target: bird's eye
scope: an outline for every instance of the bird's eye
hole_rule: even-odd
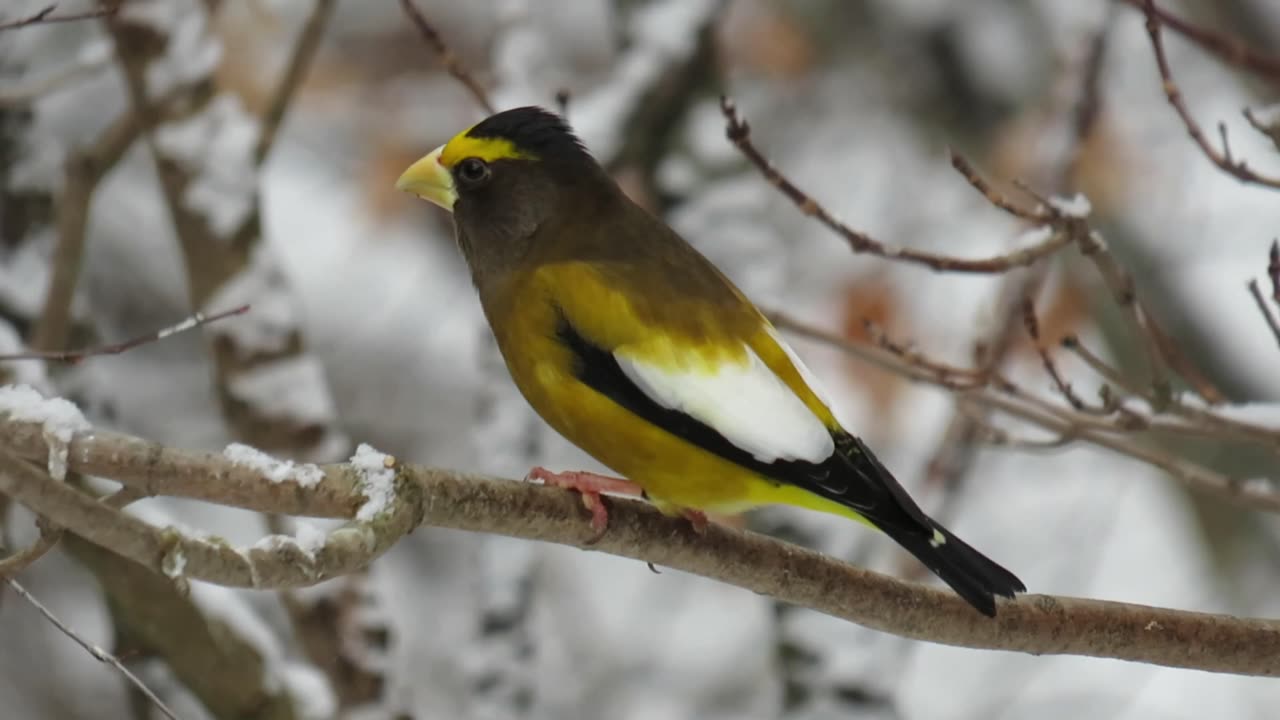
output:
[[[490,176],[490,169],[488,164],[479,158],[469,157],[459,162],[456,169],[457,178],[468,186],[474,187],[488,180]]]

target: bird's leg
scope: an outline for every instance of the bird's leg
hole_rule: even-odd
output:
[[[699,535],[705,534],[710,521],[705,513],[698,510],[685,508],[681,511],[681,515],[689,522],[695,532]]]
[[[526,480],[538,480],[547,485],[576,491],[580,493],[584,506],[592,513],[591,526],[595,533],[592,543],[602,537],[608,526],[608,511],[600,495],[606,492],[625,495],[640,496],[644,493],[639,486],[627,480],[583,471],[568,471],[556,473],[540,466],[532,468],[526,476]]]

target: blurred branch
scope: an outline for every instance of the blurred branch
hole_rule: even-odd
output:
[[[51,525],[41,518],[38,522],[40,533],[38,540],[26,549],[19,551],[0,560],[0,578],[12,578],[45,555],[57,545],[65,533],[65,528]],[[135,501],[146,497],[146,493],[135,488],[125,487],[99,500],[110,508],[120,509]]]
[[[182,251],[191,305],[200,308],[252,305],[260,310],[239,322],[210,329],[217,395],[225,422],[236,439],[297,457],[331,460],[347,452],[349,442],[340,427],[320,362],[308,351],[301,330],[294,291],[272,249],[262,240],[259,188],[260,159],[266,155],[330,11],[326,0],[318,4],[302,33],[264,122],[269,132],[251,143],[233,142],[213,153],[197,144],[240,137],[254,122],[235,97],[217,90],[212,65],[197,67],[193,81],[204,93],[190,93],[190,103],[198,114],[180,123],[159,115],[147,83],[160,69],[192,75],[193,57],[215,56],[217,38],[206,24],[187,42],[172,42],[173,24],[185,15],[179,12],[159,23],[135,21],[126,16],[108,19],[129,100],[142,123],[151,154],[157,166],[160,188]],[[191,0],[190,13],[206,13],[206,9]]]
[[[100,9],[62,15],[52,15],[58,4],[52,4],[25,18],[0,23],[0,31],[9,30],[39,24],[48,24],[96,19],[114,15],[119,9],[119,3],[114,3]]]
[[[691,109],[701,98],[718,91],[721,84],[716,52],[717,26],[727,4],[724,0],[711,4],[696,26],[692,44],[687,53],[673,57],[661,56],[662,68],[635,98],[619,124],[621,145],[605,163],[605,169],[617,179],[627,173],[635,173],[634,182],[623,182],[635,199],[662,212],[672,204],[673,198],[663,196],[656,180],[657,170],[669,151]]]
[[[1161,21],[1153,0],[1145,0],[1143,7],[1146,18],[1146,28],[1149,35],[1166,98],[1181,120],[1191,138],[1210,161],[1222,170],[1243,182],[1280,189],[1280,178],[1261,175],[1250,168],[1245,161],[1234,158],[1230,148],[1225,124],[1219,123],[1218,128],[1222,143],[1222,151],[1215,149],[1199,125],[1192,116],[1184,100],[1180,89],[1173,79],[1171,69],[1165,52],[1161,30]],[[1277,67],[1275,79],[1280,80],[1280,67]]]
[[[611,498],[610,529],[596,542],[578,497],[558,489],[424,467],[395,465],[397,491],[383,514],[360,529],[346,528],[354,543],[370,542],[375,550],[345,556],[365,563],[416,523],[551,542],[647,561],[707,577],[902,637],[965,647],[1111,658],[1219,672],[1256,675],[1280,675],[1280,622],[1038,594],[1000,602],[997,620],[985,619],[952,593],[863,570],[775,539],[713,525],[701,533],[643,503]],[[285,543],[262,543],[243,555],[218,541],[189,538],[173,528],[160,529],[114,511],[104,512],[88,496],[56,483],[22,463],[8,462],[3,476],[3,491],[39,512],[57,516],[74,531],[156,569],[173,571],[178,553],[186,560],[181,575],[239,586],[307,585],[331,573],[356,570],[352,563],[327,563],[323,558],[341,530],[333,533],[307,573],[289,565],[302,555]],[[213,455],[158,448],[137,439],[97,432],[76,434],[70,458],[77,471],[94,472],[93,457],[114,456],[111,466],[143,469],[133,477],[156,489],[166,488],[171,476],[164,462],[180,465],[204,488],[200,496],[263,511],[280,509],[281,492],[294,498],[295,509],[322,514],[366,504],[359,478],[363,470],[348,464],[328,465],[311,488],[259,478],[254,486],[232,493],[226,485],[235,464]],[[25,456],[45,448],[14,447],[12,430],[22,424],[4,420],[0,441]],[[309,508],[311,497],[328,499]]]
[[[366,628],[364,618],[368,614],[361,612],[362,591],[369,591],[368,573],[355,573],[345,577],[341,585],[331,593],[299,599],[295,593],[282,592],[281,597],[289,614],[294,633],[304,653],[330,680],[341,709],[348,709],[375,702],[381,697],[387,681],[381,668],[368,662],[369,646],[385,651],[391,629],[384,627]]]
[[[247,304],[230,310],[213,313],[208,315],[198,312],[175,324],[131,338],[122,342],[75,350],[33,351],[8,354],[0,354],[0,361],[37,360],[53,361],[76,364],[88,357],[120,354],[145,344],[158,341],[225,318],[246,313],[251,308]]]
[[[72,152],[64,163],[64,185],[57,201],[57,244],[50,262],[51,271],[41,316],[32,333],[31,346],[41,350],[59,350],[66,342],[70,325],[72,303],[81,268],[89,209],[95,190],[101,181],[119,161],[141,133],[141,125],[136,115],[126,110],[122,116],[104,130],[93,145],[86,149]]]
[[[1203,438],[1236,443],[1250,443],[1275,455],[1280,452],[1280,430],[1244,423],[1183,402],[1173,403],[1163,412],[1142,413],[1131,407],[1118,408],[1113,417],[1102,417],[1093,409],[1079,411],[1054,404],[1032,394],[992,369],[984,371],[946,365],[874,333],[876,347],[856,343],[776,314],[769,315],[776,325],[918,382],[926,383],[954,393],[958,399],[1009,415],[1056,435],[1100,446],[1165,471],[1188,486],[1252,510],[1280,513],[1280,493],[1268,482],[1229,477],[1192,462],[1142,444],[1144,435],[1165,435]],[[1074,338],[1064,339],[1064,345],[1087,353]],[[1116,401],[1105,387],[1102,393],[1104,407]],[[1102,363],[1107,379],[1118,377],[1118,372]],[[1146,400],[1136,389],[1131,389],[1134,396]]]
[[[279,84],[271,96],[262,118],[260,131],[253,153],[254,164],[259,166],[264,162],[274,143],[279,129],[300,85],[312,63],[336,3],[335,0],[315,0],[314,7],[296,41]]]
[[[488,97],[487,93],[475,78],[463,65],[455,53],[444,41],[443,37],[435,27],[429,23],[413,0],[400,0],[402,9],[412,22],[424,41],[444,66],[445,70],[466,88],[480,107],[488,115],[494,114],[495,109]]]
[[[16,593],[30,604],[61,632],[82,647],[92,656],[99,661],[110,665],[118,671],[162,713],[171,720],[178,720],[177,716],[135,675],[122,664],[118,658],[95,644],[88,641],[63,622],[16,581],[10,578],[6,582]]]
[[[1280,82],[1280,56],[1267,55],[1254,50],[1236,38],[1196,25],[1156,6],[1151,0],[1119,0],[1141,11],[1152,21],[1174,30],[1197,45],[1217,56],[1228,64],[1246,69],[1274,82]]]
[[[293,709],[293,699],[277,667],[272,667],[273,658],[264,656],[263,638],[234,620],[239,610],[227,606],[238,598],[216,595],[223,606],[214,610],[202,605],[193,589],[71,534],[64,543],[69,554],[94,575],[106,599],[117,634],[117,651],[129,657],[154,658],[167,666],[178,681],[203,703],[212,717],[222,720],[249,718],[256,720],[299,720],[300,714]]]

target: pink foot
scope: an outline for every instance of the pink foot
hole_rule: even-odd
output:
[[[608,523],[608,511],[600,495],[606,492],[625,495],[639,496],[643,493],[639,486],[627,480],[581,471],[569,471],[556,473],[539,466],[532,468],[526,476],[526,480],[538,480],[547,486],[563,488],[579,492],[584,506],[592,513],[591,526],[595,534],[591,542],[599,540],[607,529]]]
[[[702,511],[691,509],[683,509],[680,514],[691,524],[693,529],[697,534],[701,535],[705,534],[709,524],[709,520],[706,514]]]

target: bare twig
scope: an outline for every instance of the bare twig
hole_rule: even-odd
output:
[[[1157,327],[1156,322],[1145,306],[1137,297],[1133,277],[1110,252],[1101,236],[1091,230],[1077,235],[1077,244],[1082,254],[1091,261],[1110,292],[1114,301],[1126,317],[1135,335],[1142,341],[1148,365],[1149,384],[1154,394],[1154,402],[1160,407],[1168,403],[1172,390],[1168,377],[1169,363],[1166,354],[1167,344],[1160,342],[1159,338],[1162,333]]]
[[[1106,408],[1092,408],[1080,398],[1069,383],[1063,377],[1041,337],[1038,320],[1035,313],[1034,301],[1029,297],[1023,300],[1021,307],[1024,327],[1041,359],[1042,365],[1058,391],[1076,411],[1089,412],[1101,414],[1110,414]]]
[[[254,150],[253,157],[255,165],[261,165],[272,148],[279,129],[298,89],[311,65],[335,5],[335,0],[316,0],[313,9],[295,43],[280,82],[272,94],[262,118],[261,128]]]
[[[115,14],[119,9],[119,4],[110,4],[99,9],[63,15],[52,15],[58,4],[52,4],[29,16],[16,20],[0,23],[0,31],[13,29],[40,24],[47,24],[78,21],[102,18]]]
[[[83,648],[98,661],[111,665],[118,671],[161,712],[171,720],[179,720],[170,708],[117,658],[112,654],[85,639],[74,630],[64,623],[14,579],[10,578],[5,581],[16,593],[30,604],[61,632]]]
[[[1234,158],[1227,143],[1225,126],[1219,127],[1223,140],[1223,148],[1220,152],[1211,144],[1200,125],[1195,121],[1186,105],[1180,89],[1173,79],[1163,42],[1161,30],[1161,18],[1152,0],[1143,0],[1143,10],[1146,16],[1146,28],[1151,42],[1164,92],[1169,103],[1181,120],[1189,135],[1202,152],[1214,165],[1243,182],[1280,189],[1280,177],[1264,176],[1254,171],[1242,160]]]
[[[75,350],[47,351],[36,350],[11,354],[0,354],[0,361],[29,360],[40,360],[61,362],[73,364],[81,362],[88,357],[120,354],[145,344],[162,340],[168,337],[230,317],[243,314],[250,310],[250,305],[243,305],[229,310],[208,314],[198,312],[175,324],[116,343]]]
[[[1267,270],[1268,277],[1270,281],[1272,294],[1271,295],[1272,300],[1278,305],[1280,305],[1280,239],[1274,240],[1269,252]]]
[[[1258,132],[1269,139],[1277,150],[1280,150],[1280,117],[1273,115],[1270,123],[1265,122],[1261,119],[1249,108],[1244,108],[1242,113],[1247,122]]]
[[[1261,291],[1258,283],[1256,279],[1252,279],[1247,282],[1247,287],[1253,298],[1257,306],[1278,344],[1280,344],[1280,322],[1272,311]]]
[[[1051,233],[1046,240],[1034,245],[990,258],[974,259],[958,258],[901,248],[892,248],[859,231],[852,229],[834,217],[828,210],[799,188],[766,159],[750,140],[750,126],[739,115],[733,101],[727,97],[721,97],[721,108],[726,120],[726,136],[761,173],[765,179],[796,205],[802,213],[815,219],[845,239],[854,252],[869,254],[887,259],[922,265],[937,271],[989,274],[1002,273],[1017,267],[1028,266],[1068,245],[1071,239],[1060,232]],[[1000,206],[1012,213],[1023,216],[1028,212],[1010,204]],[[1000,197],[994,193],[990,197]]]
[[[995,621],[981,616],[953,593],[887,577],[767,537],[713,525],[701,533],[643,503],[611,498],[610,530],[592,546],[594,536],[578,498],[563,490],[423,467],[397,466],[398,492],[389,516],[414,518],[431,525],[545,541],[614,554],[690,572],[903,637],[958,646],[1046,654],[1077,654],[1241,674],[1280,675],[1280,622],[1064,597],[1029,594],[1011,602],[1001,601]],[[231,504],[232,492],[223,493],[223,478],[233,466],[218,456],[157,448],[139,440],[96,431],[75,436],[69,460],[77,470],[89,471],[93,458],[106,459],[115,467],[130,466],[141,470],[144,483],[158,490],[173,477],[165,461],[185,467],[206,495]],[[217,572],[222,552],[231,552],[227,566],[245,567],[246,558],[231,550],[191,552],[190,540],[173,531],[160,531],[125,515],[130,540],[112,548],[156,567],[178,547],[186,551],[187,572],[234,584],[248,584],[248,571]],[[364,503],[351,465],[331,465],[311,488],[287,488],[295,503],[306,508],[310,497],[328,497],[348,508]],[[58,515],[78,514],[97,503],[62,497],[71,489],[38,477],[39,491],[27,492],[28,482],[6,472],[4,491]],[[259,476],[257,484],[237,497],[240,505],[267,511],[280,487]],[[293,571],[291,578],[272,575],[270,585],[313,582],[307,575]],[[142,549],[134,544],[158,533],[168,542]],[[5,420],[0,442],[12,444],[14,422]],[[76,524],[76,532],[98,532],[92,523]],[[120,518],[111,518],[112,533],[121,530]],[[257,548],[249,554],[255,559],[271,556]],[[372,529],[380,544],[382,532]]]
[[[1101,418],[1099,413],[1085,413],[1052,404],[1029,393],[1002,375],[988,371],[986,384],[981,381],[981,371],[945,365],[884,338],[875,338],[880,347],[859,344],[775,314],[771,316],[779,327],[799,332],[804,336],[918,382],[922,382],[957,393],[957,400],[974,403],[1013,416],[1056,435],[1068,435],[1161,469],[1192,488],[1253,510],[1280,513],[1280,493],[1262,485],[1249,484],[1142,445],[1135,433],[1156,433],[1256,443],[1274,454],[1280,446],[1280,431],[1237,421],[1182,402],[1172,403],[1169,409],[1186,419],[1169,420],[1167,416],[1141,414],[1119,404],[1120,400],[1104,385],[1101,405],[1115,414],[1113,418]],[[1131,387],[1117,372],[1070,335],[1062,343],[1103,376],[1129,394],[1150,401],[1149,396]]]
[[[1201,27],[1172,14],[1147,0],[1121,0],[1127,4],[1138,9],[1162,25],[1169,27],[1194,43],[1217,56],[1229,65],[1247,69],[1262,77],[1270,79],[1274,82],[1280,82],[1280,56],[1268,55],[1252,49],[1236,38]]]
[[[463,65],[455,53],[444,41],[442,36],[434,26],[430,24],[412,0],[401,0],[401,7],[413,23],[424,40],[443,65],[447,72],[462,84],[471,94],[479,106],[488,114],[493,114],[495,110],[486,92],[480,84]]]

